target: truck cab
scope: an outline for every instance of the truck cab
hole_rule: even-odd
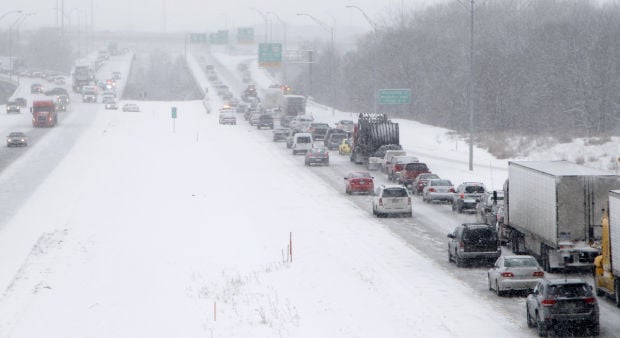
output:
[[[33,104],[31,108],[32,115],[32,123],[33,127],[51,127],[57,124],[57,116],[55,102],[51,100],[42,100],[40,101],[33,101]]]

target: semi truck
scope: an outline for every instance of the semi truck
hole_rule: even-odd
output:
[[[282,114],[280,121],[281,126],[288,127],[290,123],[296,116],[305,114],[306,110],[306,100],[305,96],[299,95],[283,95],[281,99],[280,109]]]
[[[596,257],[594,263],[594,284],[597,296],[607,296],[613,299],[616,306],[620,308],[620,190],[613,190],[609,192],[608,205],[601,220],[602,226],[601,255]]]
[[[33,127],[51,127],[57,125],[57,113],[55,103],[53,100],[42,100],[36,101],[35,99],[31,108],[32,118],[32,123]]]
[[[87,86],[92,83],[94,83],[94,72],[92,64],[86,61],[79,61],[76,65],[72,73],[72,87],[74,92],[80,93],[83,86]]]
[[[602,212],[607,203],[608,191],[612,189],[620,189],[620,176],[565,161],[509,161],[508,166],[508,178],[504,185],[504,195],[505,213],[502,234],[508,237],[500,240],[510,242],[514,254],[530,254],[538,258],[545,270],[549,272],[567,268],[591,268],[600,251],[592,245],[601,238],[602,230],[601,222]]]
[[[357,164],[363,164],[367,165],[369,161],[369,157],[375,153],[381,146],[388,145],[395,145],[399,144],[399,125],[388,119],[387,114],[364,113],[360,113],[358,117],[358,123],[355,124],[352,138],[353,144],[351,151],[350,160]]]

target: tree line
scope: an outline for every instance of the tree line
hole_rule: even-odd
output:
[[[549,135],[558,137],[610,135],[617,131],[620,121],[620,6],[613,3],[599,5],[586,0],[488,0],[477,2],[474,13],[474,110],[476,130],[480,132],[509,132],[517,130],[532,135]],[[373,109],[373,80],[376,75],[376,88],[411,88],[411,105],[380,105],[380,111],[460,131],[469,129],[468,95],[470,39],[469,31],[470,17],[466,2],[455,1],[431,7],[379,25],[376,35],[372,32],[361,38],[354,50],[334,55],[332,73],[329,45],[323,46],[313,67],[314,83],[328,84],[333,74],[335,83],[335,105],[340,109],[369,112]],[[314,87],[312,94],[318,102],[330,103],[330,85]],[[303,71],[296,79],[294,85],[299,88],[306,86],[308,73]]]

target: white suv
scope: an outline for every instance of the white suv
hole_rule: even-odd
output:
[[[372,201],[373,214],[379,217],[388,216],[389,214],[402,215],[408,217],[412,217],[412,211],[411,198],[407,189],[401,185],[381,185],[376,188],[375,194]]]

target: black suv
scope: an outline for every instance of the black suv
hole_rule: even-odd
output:
[[[591,335],[597,336],[600,330],[599,323],[599,307],[591,285],[580,279],[562,279],[541,279],[526,300],[526,314],[528,327],[537,327],[538,336],[546,336],[549,330],[557,331],[562,328],[588,328]]]
[[[267,127],[271,129],[274,129],[274,121],[273,116],[266,114],[264,114],[259,117],[259,118],[256,125],[257,127],[257,129],[261,129],[263,127]]]
[[[457,267],[462,267],[467,260],[473,260],[484,261],[490,264],[494,263],[501,255],[501,248],[495,226],[491,226],[486,224],[476,223],[464,223],[457,226],[453,232],[446,236],[450,239],[448,243],[449,262],[455,261]]]
[[[485,185],[481,182],[465,182],[457,187],[454,197],[452,206],[452,210],[460,213],[467,209],[475,211],[477,203],[479,202],[486,190]]]

